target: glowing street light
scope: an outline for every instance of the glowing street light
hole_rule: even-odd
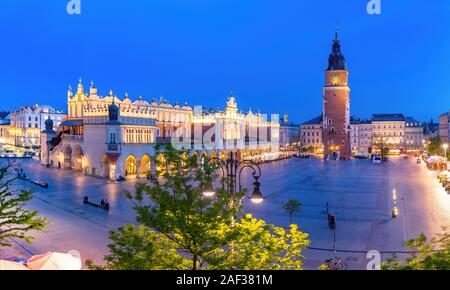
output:
[[[261,176],[261,170],[258,164],[251,160],[245,160],[239,161],[234,158],[234,154],[232,151],[229,158],[225,161],[221,159],[211,158],[210,162],[218,165],[222,169],[223,177],[222,187],[232,194],[234,194],[242,189],[241,180],[241,174],[244,169],[249,169],[253,170],[252,175],[255,181],[253,184],[254,185],[254,189],[250,199],[253,203],[258,204],[264,202],[264,197],[260,190],[260,186],[259,179]],[[212,185],[208,185],[203,192],[204,197],[211,197],[215,195],[215,192]]]
[[[210,186],[207,186],[203,192],[203,194],[204,196],[209,198],[214,196],[215,194],[215,192],[212,186],[213,185],[208,185]]]
[[[446,143],[442,145],[444,149],[445,160],[446,170],[448,169],[447,163],[448,163],[447,151],[448,147],[448,143]]]
[[[260,184],[257,180],[254,184],[254,190],[251,196],[251,201],[256,204],[259,204],[263,202],[264,200],[263,194],[261,193],[260,188]]]
[[[399,210],[397,206],[395,206],[392,211],[392,216],[393,218],[397,218],[399,214]]]

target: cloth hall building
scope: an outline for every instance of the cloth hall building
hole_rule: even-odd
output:
[[[165,156],[155,156],[154,145],[172,143],[174,146],[201,157],[226,158],[233,152],[237,158],[261,158],[279,151],[279,121],[275,117],[270,121],[261,114],[239,112],[234,95],[228,98],[226,109],[206,112],[186,105],[171,104],[163,98],[148,102],[141,97],[133,102],[127,94],[121,99],[111,92],[106,96],[99,96],[93,82],[87,93],[80,79],[76,92],[69,88],[67,95],[68,105],[68,116],[55,130],[52,119],[45,120],[45,129],[41,133],[41,164],[47,167],[84,172],[84,174],[107,178],[114,181],[122,177],[128,179],[149,177],[155,173],[155,160]]]

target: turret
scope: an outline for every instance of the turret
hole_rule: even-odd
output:
[[[286,112],[283,117],[283,123],[288,124],[289,122],[288,114]]]
[[[72,87],[70,85],[67,92],[68,99],[72,99],[73,95]]]
[[[80,77],[79,83],[77,89],[77,94],[83,94],[84,92],[84,88],[82,83],[82,79]]]
[[[97,89],[94,85],[94,84],[93,80],[91,83],[90,90],[90,96],[93,97],[97,97]]]

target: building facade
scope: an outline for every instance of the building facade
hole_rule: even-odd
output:
[[[405,124],[405,149],[406,153],[413,154],[417,154],[423,150],[425,140],[424,133],[424,129],[423,125],[412,117],[406,117]]]
[[[300,142],[302,148],[313,148],[315,152],[319,153],[323,152],[322,129],[323,118],[321,114],[321,116],[317,117],[306,122],[300,125]]]
[[[266,160],[276,158],[279,152],[280,142],[280,123],[278,115],[273,115],[269,117],[260,113],[255,113],[250,110],[246,113],[238,111],[238,106],[235,97],[232,95],[228,97],[225,110],[220,110],[205,112],[199,106],[194,110],[193,123],[191,127],[191,131],[188,135],[191,140],[191,146],[196,154],[223,159],[226,159],[232,152],[237,159],[259,159]]]
[[[121,178],[130,179],[148,177],[156,172],[156,160],[164,160],[164,155],[155,156],[154,145],[171,143],[175,148],[188,151],[201,157],[228,158],[231,152],[236,153],[237,158],[252,158],[279,152],[279,120],[275,118],[269,122],[264,115],[238,112],[235,96],[229,96],[225,111],[204,112],[187,106],[172,105],[163,98],[149,102],[140,97],[133,102],[127,94],[120,100],[111,90],[108,96],[99,96],[93,82],[89,89],[89,93],[85,92],[81,80],[75,93],[70,87],[67,93],[68,109],[68,116],[55,131],[54,121],[48,118],[44,121],[45,129],[40,132],[41,146],[41,164],[48,167],[79,171],[85,174],[116,180]]]
[[[289,119],[287,114],[286,113],[280,123],[280,139],[279,137],[280,150],[284,151],[288,151],[295,150],[298,148],[300,140],[300,126],[291,122],[289,122]]]
[[[322,135],[324,147],[324,158],[342,159],[346,160],[351,157],[350,144],[350,90],[348,80],[349,74],[345,64],[345,58],[341,51],[341,47],[337,30],[336,35],[333,41],[332,52],[329,57],[328,66],[326,73],[326,81],[323,90],[323,118]]]
[[[11,127],[10,124],[10,113],[8,112],[0,112],[0,145],[11,145],[13,140],[10,136]]]
[[[357,118],[351,118],[350,126],[351,128],[350,139],[352,154],[355,156],[369,156],[372,152],[373,141],[372,130],[372,124],[370,120]]]
[[[443,142],[448,142],[450,139],[450,128],[449,123],[450,125],[450,119],[449,117],[450,111],[439,116],[439,137],[442,143]]]
[[[390,154],[401,154],[405,153],[412,154],[418,154],[423,148],[423,143],[426,137],[424,127],[422,124],[411,117],[406,117],[402,114],[374,114],[371,119],[351,118],[350,125],[350,140],[352,156],[369,156],[372,154],[377,154],[384,148],[388,149]],[[321,129],[323,122],[322,117],[318,117],[304,123],[300,127],[302,147],[313,147],[317,152],[324,146],[321,139]]]
[[[25,106],[15,111],[11,112],[10,117],[10,136],[13,140],[13,145],[28,148],[36,148],[40,147],[40,133],[45,127],[45,121],[50,118],[53,122],[55,128],[60,125],[66,116],[66,113],[56,110],[49,106],[33,105],[35,106]]]
[[[399,154],[405,152],[405,132],[406,120],[403,114],[374,114],[372,118],[373,136],[373,146],[375,151],[379,153],[383,148],[388,148],[391,154]]]
[[[69,87],[68,94],[68,118],[59,125],[57,131],[52,129],[54,123],[47,118],[45,130],[41,132],[42,147],[41,154],[41,164],[49,167],[83,172],[84,174],[116,180],[122,178],[130,179],[140,177],[146,177],[151,175],[151,158],[154,154],[153,146],[156,141],[157,126],[156,121],[156,111],[150,106],[144,105],[142,98],[133,103],[127,97],[120,101],[111,91],[107,97],[98,97],[96,88],[91,84],[90,94],[86,93],[80,80],[75,95]]]

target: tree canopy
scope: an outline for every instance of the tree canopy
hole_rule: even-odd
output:
[[[38,217],[39,215],[37,211],[26,209],[26,205],[32,198],[32,192],[15,188],[12,186],[17,177],[8,174],[9,169],[11,168],[12,163],[0,168],[0,247],[10,247],[11,245],[10,239],[20,239],[25,241],[30,244],[34,238],[28,234],[31,231],[42,231],[47,225],[47,219]]]
[[[406,243],[407,248],[415,251],[406,258],[404,262],[398,260],[396,256],[391,257],[382,265],[382,269],[387,270],[450,270],[450,234],[446,232],[444,227],[443,231],[434,238],[429,241],[423,233],[416,239],[411,240]]]
[[[302,269],[302,257],[301,252],[309,244],[308,235],[299,231],[295,224],[288,230],[268,224],[249,215],[242,215],[242,201],[246,196],[246,190],[232,194],[222,187],[222,182],[230,182],[218,176],[217,160],[199,160],[197,156],[174,150],[171,146],[163,147],[156,147],[157,155],[163,154],[164,158],[156,158],[157,174],[161,177],[137,185],[135,193],[128,193],[128,197],[135,202],[134,208],[139,226],[129,225],[112,232],[110,236],[112,242],[109,246],[111,254],[105,257],[106,265],[101,268],[90,263],[89,268],[116,269],[141,269],[145,270],[164,269]],[[203,193],[205,188],[216,187],[214,197],[206,197]]]

